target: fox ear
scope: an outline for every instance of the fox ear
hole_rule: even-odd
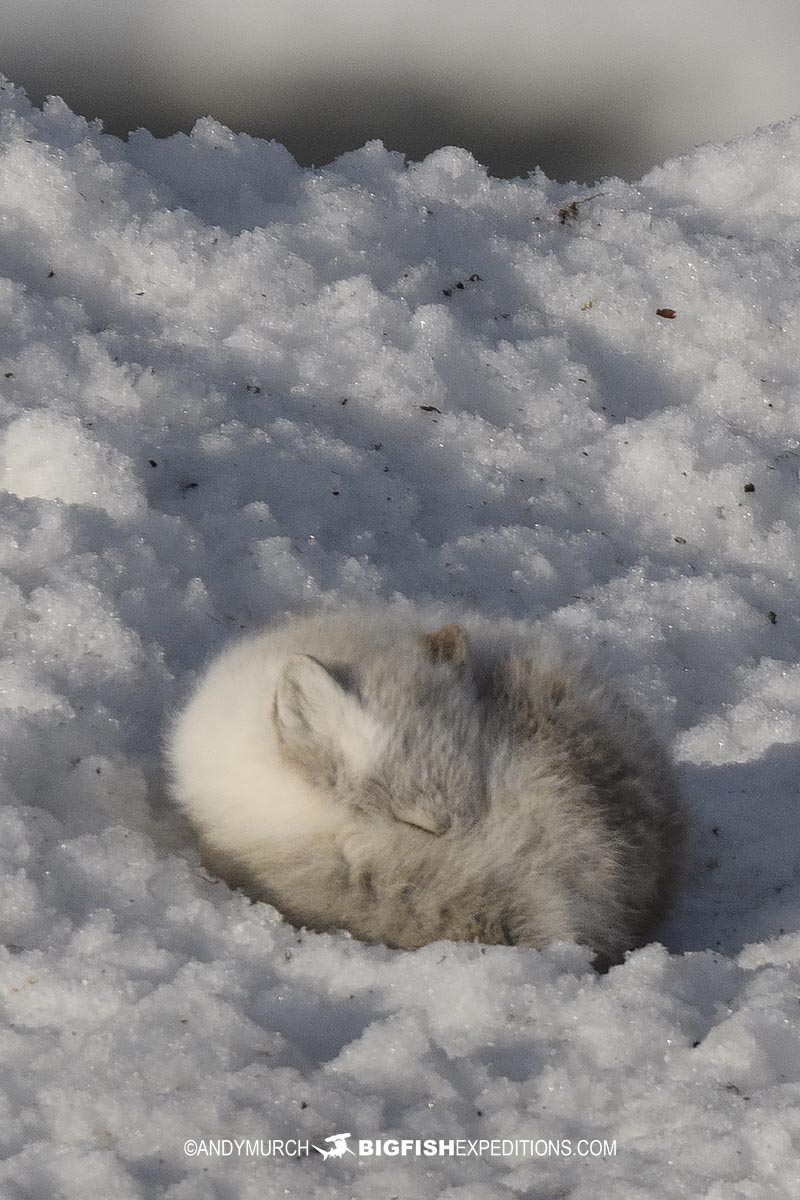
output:
[[[329,755],[338,751],[351,767],[366,767],[376,745],[376,727],[356,696],[346,690],[321,663],[308,655],[294,654],[285,660],[279,676],[274,698],[273,718],[281,745],[291,753],[302,758],[322,752]]]
[[[447,662],[456,667],[464,665],[467,655],[467,639],[463,630],[458,624],[448,624],[433,633],[426,635],[421,639],[423,647],[432,660],[437,661]]]
[[[345,690],[324,666],[310,656],[295,653],[286,659],[281,670],[275,693],[274,710],[275,723],[282,737],[289,742],[306,742],[332,738],[341,725],[344,711],[357,702]]]

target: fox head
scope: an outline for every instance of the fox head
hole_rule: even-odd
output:
[[[344,667],[301,654],[290,655],[283,664],[275,691],[272,717],[282,757],[311,783],[341,804],[369,819],[400,822],[432,837],[474,823],[486,805],[480,710],[467,668],[467,639],[459,626],[449,625],[392,654]]]

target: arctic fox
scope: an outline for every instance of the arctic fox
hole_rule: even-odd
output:
[[[412,620],[384,610],[295,618],[236,643],[213,662],[167,736],[174,797],[199,832],[209,866],[228,881],[275,905],[290,922],[320,931],[342,927],[363,940],[411,949],[441,938],[544,947],[555,940],[573,940],[593,948],[601,965],[619,961],[627,949],[642,943],[667,908],[678,873],[684,823],[668,756],[646,724],[616,693],[546,637],[483,620],[423,632]]]

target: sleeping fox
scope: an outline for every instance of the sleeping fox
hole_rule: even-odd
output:
[[[410,950],[440,938],[545,947],[556,940],[572,940],[593,948],[597,963],[608,965],[642,942],[667,909],[678,875],[684,825],[669,758],[641,716],[579,662],[542,634],[480,620],[427,631],[386,609],[293,618],[230,646],[209,668],[167,735],[174,796],[199,833],[208,865],[231,883],[276,906],[289,921],[320,931],[342,928],[367,941]]]

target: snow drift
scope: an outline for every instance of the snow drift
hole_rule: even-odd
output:
[[[301,170],[285,150],[200,120],[190,137],[111,139],[52,99],[39,113],[8,83],[0,93],[0,478],[2,846],[2,1147],[7,1194],[184,1198],[294,1196],[780,1197],[795,1194],[800,1130],[800,880],[797,827],[800,700],[798,650],[800,122],[665,164],[633,187],[613,178],[577,194],[544,178],[493,180],[467,153],[449,147],[414,165],[372,143],[321,171]],[[195,672],[233,633],[286,611],[378,598],[542,623],[594,657],[671,738],[694,823],[689,884],[661,940],[599,978],[575,946],[544,951],[439,943],[409,955],[294,929],[202,872],[189,833],[166,803],[159,742],[166,714],[185,695]],[[340,1159],[224,1150],[207,1139],[299,1140],[317,1145],[345,1130],[357,1138],[516,1141],[517,1154],[346,1154]]]

